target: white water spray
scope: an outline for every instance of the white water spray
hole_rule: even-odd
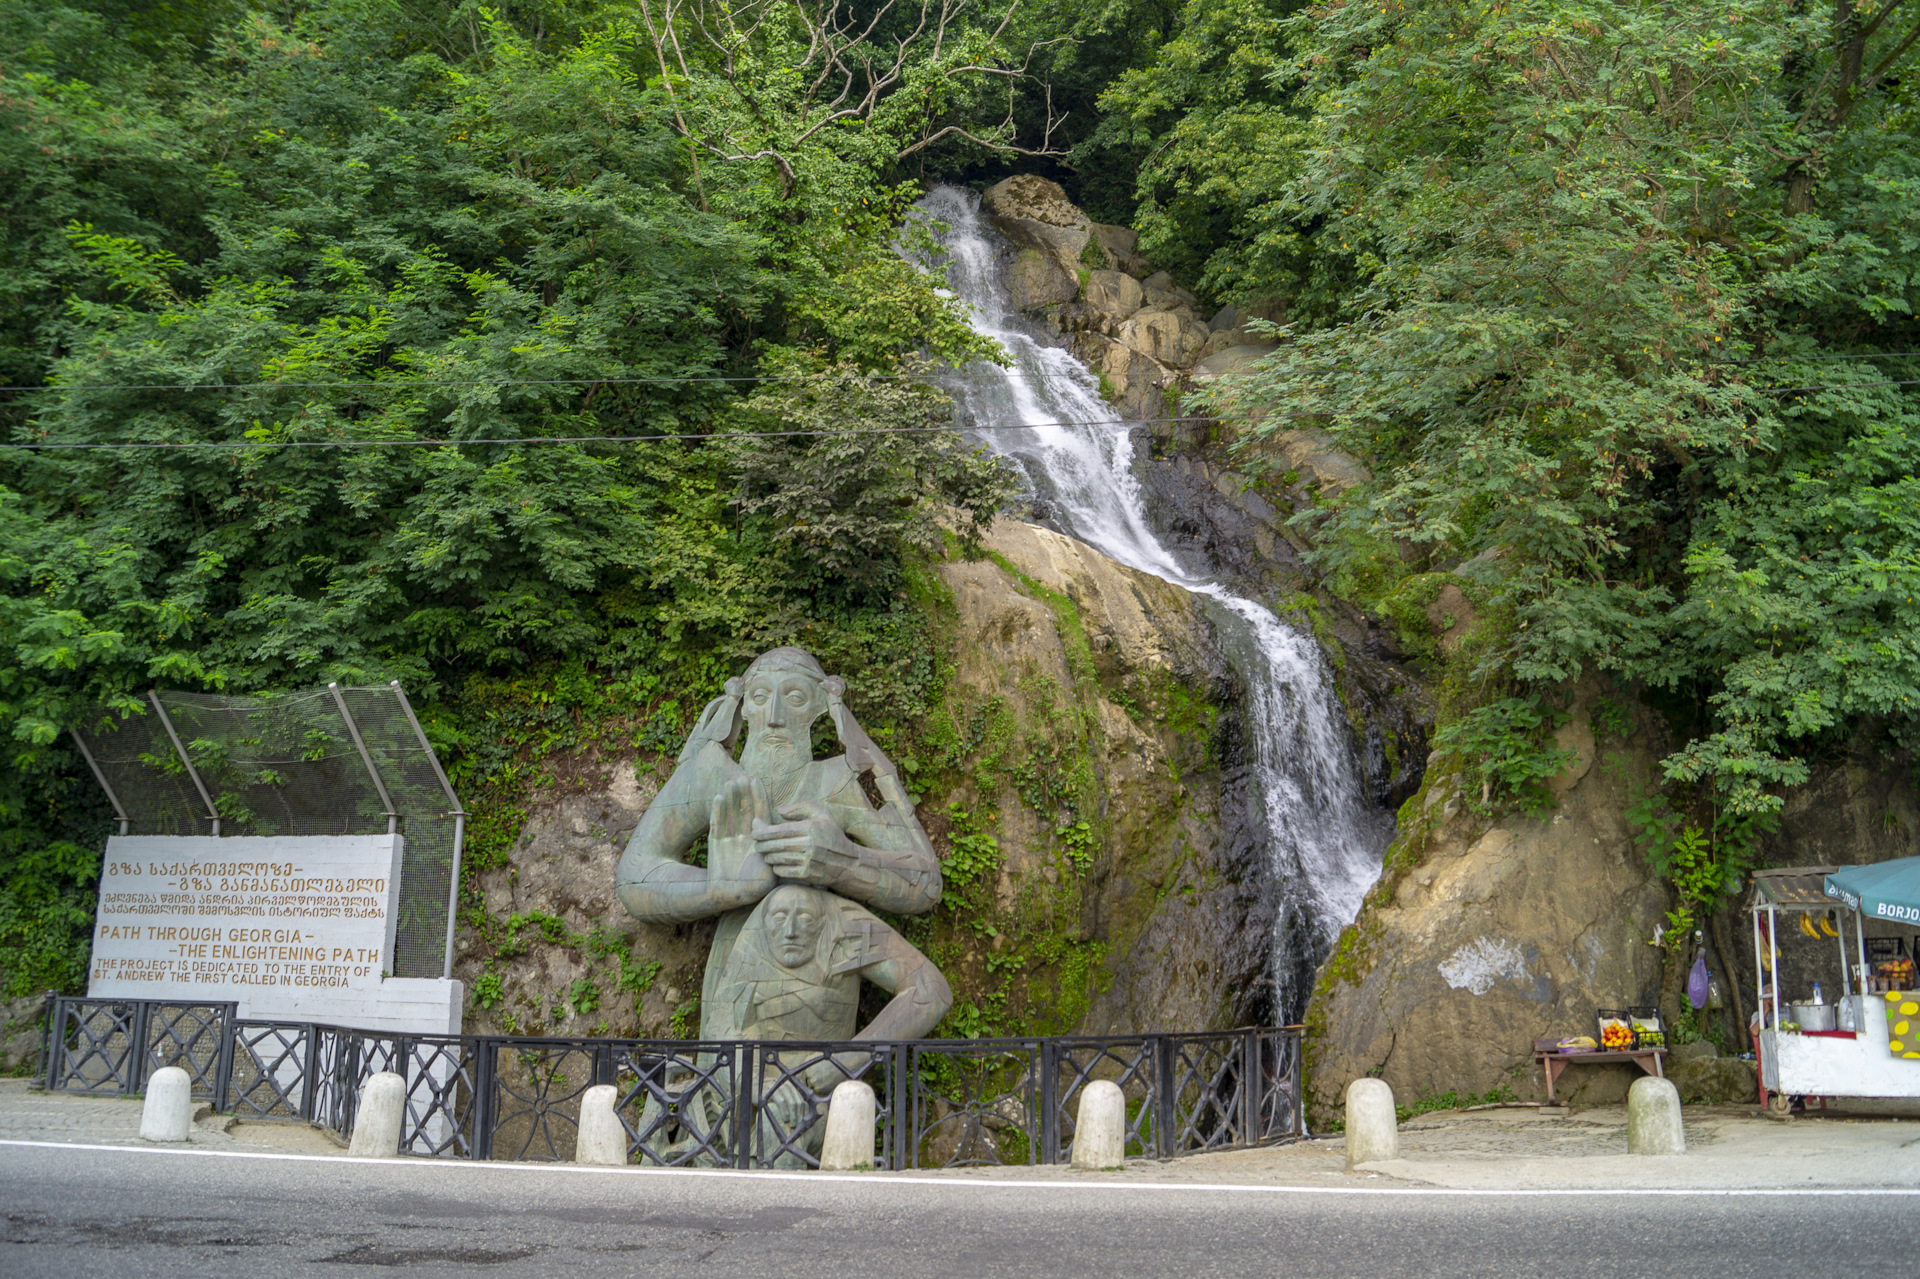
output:
[[[1288,1019],[1303,1014],[1312,972],[1378,875],[1390,821],[1366,803],[1356,754],[1319,645],[1282,623],[1269,608],[1234,594],[1177,560],[1148,524],[1135,465],[1132,431],[1111,425],[1071,426],[1058,423],[1110,423],[1117,415],[1085,368],[1013,311],[1000,279],[998,259],[1006,243],[981,214],[977,197],[956,188],[940,186],[919,202],[925,215],[951,228],[937,237],[947,254],[947,283],[971,309],[973,328],[1001,344],[1013,360],[1008,369],[978,363],[956,387],[965,415],[995,451],[1011,459],[1050,506],[1056,524],[1118,562],[1176,584],[1201,597],[1249,694],[1246,717],[1278,906],[1272,965],[1275,1013]],[[1018,432],[1003,429],[1023,423],[1039,424]]]

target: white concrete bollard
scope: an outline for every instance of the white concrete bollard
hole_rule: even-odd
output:
[[[191,1133],[193,1108],[190,1077],[183,1068],[170,1066],[157,1070],[148,1078],[139,1135],[144,1140],[156,1142],[186,1142]]]
[[[614,1085],[598,1085],[588,1089],[583,1096],[577,1130],[574,1163],[625,1167],[628,1161],[628,1135],[615,1110],[619,1091]]]
[[[397,1073],[383,1071],[372,1075],[361,1090],[349,1150],[350,1155],[358,1157],[387,1158],[398,1156],[405,1108],[405,1082]]]
[[[825,1171],[867,1170],[875,1167],[877,1101],[872,1086],[860,1080],[845,1080],[836,1086],[829,1100],[825,1135],[820,1157],[820,1170]]]
[[[1071,1150],[1071,1164],[1076,1170],[1091,1171],[1119,1169],[1124,1166],[1125,1134],[1125,1099],[1121,1088],[1112,1081],[1097,1080],[1088,1084],[1082,1092]]]
[[[1646,1076],[1635,1081],[1630,1087],[1627,1100],[1627,1132],[1629,1153],[1639,1155],[1678,1155],[1686,1153],[1680,1096],[1673,1082],[1660,1077]]]
[[[1393,1094],[1389,1085],[1377,1078],[1361,1078],[1350,1083],[1345,1096],[1345,1135],[1346,1167],[1351,1169],[1360,1164],[1397,1159],[1399,1155],[1397,1119]]]

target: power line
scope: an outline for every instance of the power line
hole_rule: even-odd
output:
[[[1170,416],[1154,418],[1057,421],[986,427],[952,426],[850,428],[842,431],[812,430],[750,432],[670,433],[625,436],[501,437],[454,439],[112,442],[96,443],[0,443],[0,449],[47,451],[329,448],[450,447],[473,445],[628,443],[692,440],[719,441],[734,439],[893,435],[928,433],[986,434],[1050,428],[1096,427],[1129,429],[1158,423],[1244,421],[1270,417],[1297,418],[1330,416],[1324,413],[1215,416]]]
[[[766,382],[784,383],[846,378],[865,380],[925,380],[937,382],[967,375],[957,370],[933,375],[885,373],[830,373],[775,375],[690,375],[635,377],[595,377],[538,379],[358,380],[322,382],[269,381],[185,383],[0,385],[1,392],[91,391],[201,391],[279,389],[356,389],[381,388],[404,391],[478,387],[731,384]],[[1908,358],[1920,358],[1920,351],[1812,356],[1779,355],[1737,360],[1707,360],[1708,365],[1745,365],[1766,362]],[[1429,365],[1380,368],[1326,368],[1315,372],[1320,376],[1474,372],[1469,366]]]
[[[840,377],[857,377],[863,380],[907,378],[921,376],[912,374],[825,374],[711,376],[603,377],[536,379],[371,380],[320,382],[297,382],[283,381],[144,384],[94,384],[0,385],[0,391],[151,390],[203,391],[207,390],[385,388],[401,390],[447,387],[552,386],[654,384],[726,383],[800,381]]]

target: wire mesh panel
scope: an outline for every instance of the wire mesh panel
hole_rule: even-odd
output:
[[[161,691],[157,700],[175,725],[193,768],[207,789],[222,820],[222,834],[277,835],[337,835],[385,833],[388,817],[335,702],[327,689],[272,697],[237,697]]]
[[[107,715],[76,732],[111,791],[132,819],[134,833],[162,835],[205,835],[211,832],[209,815],[166,731],[150,707],[145,713],[119,717]]]
[[[262,1118],[300,1118],[311,1116],[312,1078],[317,1029],[309,1024],[243,1021],[234,1026],[227,1103],[235,1112]]]
[[[229,1027],[234,1018],[236,1004],[194,1005],[149,1002],[145,1024],[145,1061],[142,1082],[160,1068],[179,1067],[188,1073],[193,1097],[212,1101],[224,1094],[231,1042]]]
[[[1028,1165],[1040,1162],[1042,1125],[1040,1040],[932,1041],[913,1045],[910,1058],[915,1096],[910,1157],[916,1167]]]
[[[435,978],[446,974],[448,932],[462,830],[460,808],[399,687],[390,685],[245,697],[162,691],[152,694],[145,714],[106,717],[75,731],[134,834],[203,835],[214,833],[212,814],[218,814],[220,835],[376,835],[396,828],[405,836],[397,899],[393,976]]]
[[[342,688],[341,694],[397,811],[404,815],[403,864],[396,912],[395,975],[403,977],[441,977],[445,967],[449,902],[453,893],[457,851],[457,805],[444,786],[438,762],[422,740],[400,692],[394,687]]]

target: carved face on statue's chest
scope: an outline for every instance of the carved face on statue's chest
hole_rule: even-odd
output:
[[[839,958],[842,951],[857,964],[862,945],[859,935],[842,936],[834,898],[816,889],[790,885],[779,888],[760,904],[739,938],[727,968],[737,1024],[745,1038],[771,1040],[833,1040],[850,1038],[855,1030],[860,977],[858,971]]]

